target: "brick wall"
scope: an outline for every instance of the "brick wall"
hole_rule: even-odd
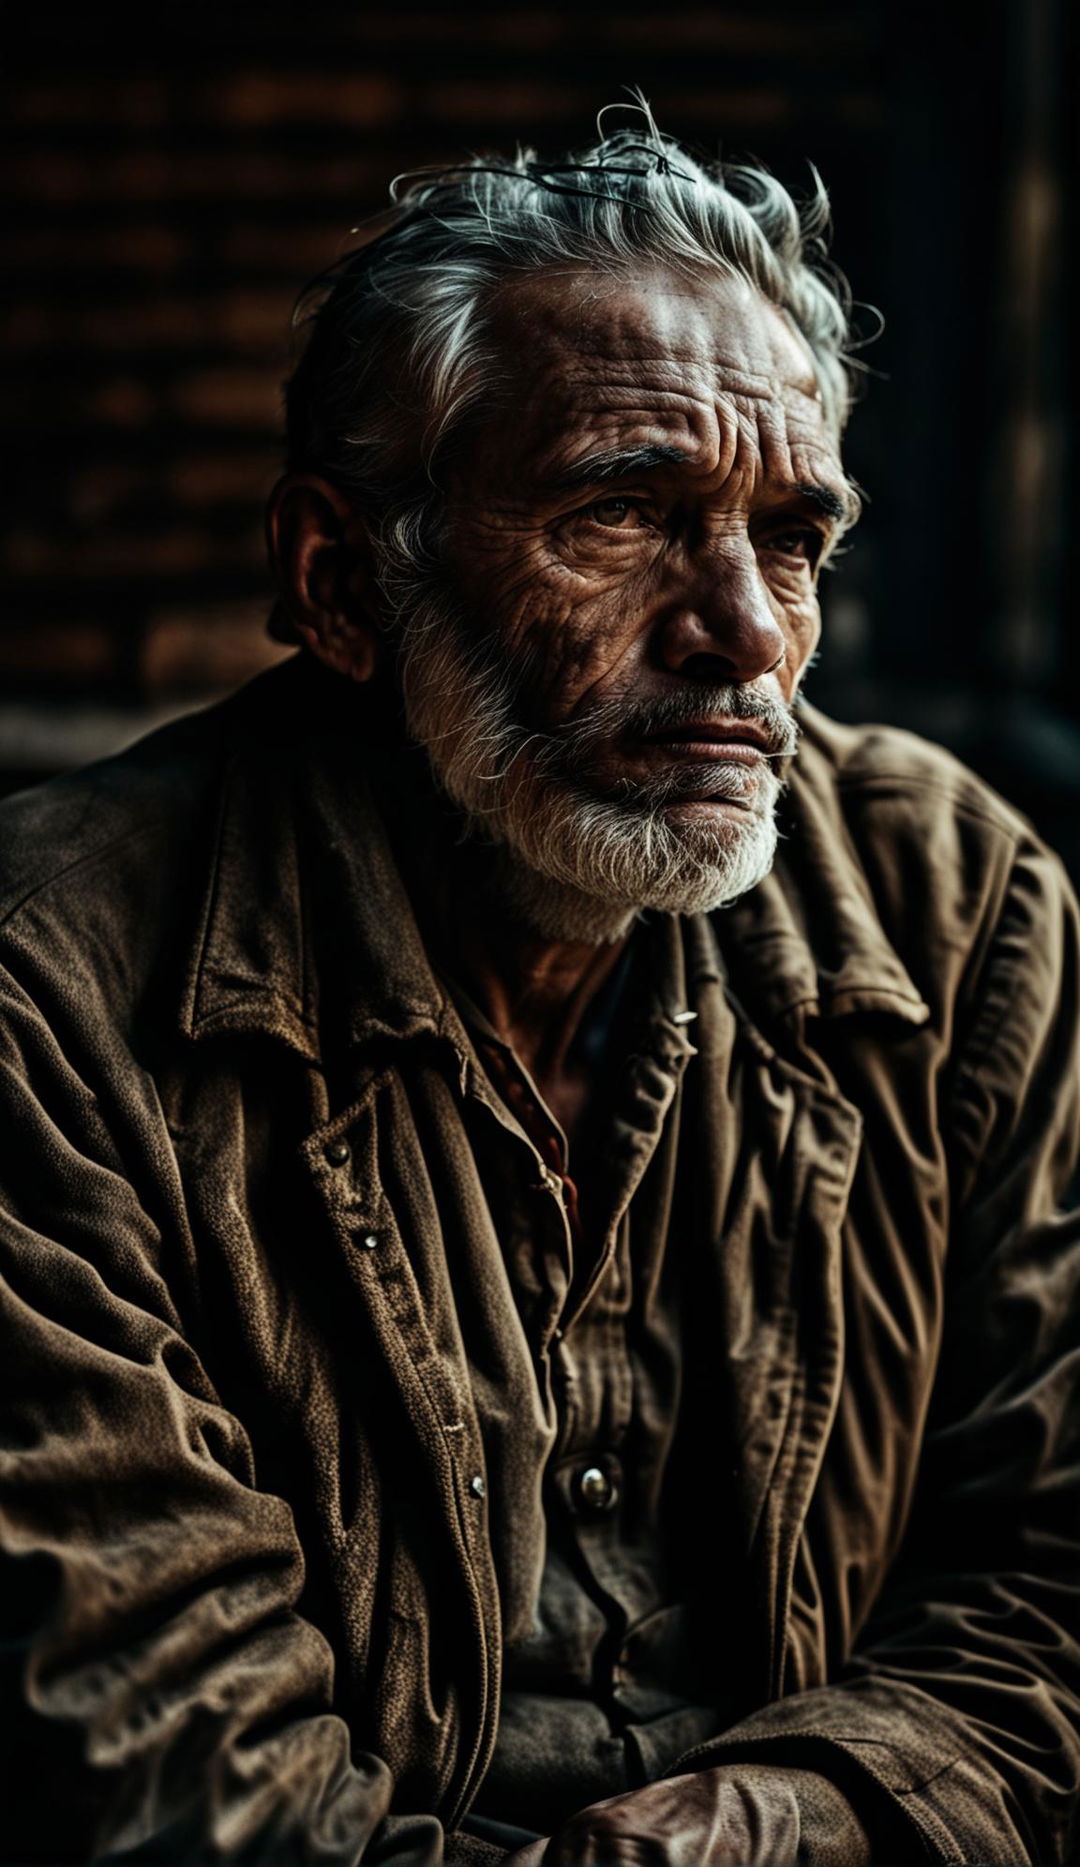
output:
[[[667,12],[601,6],[581,15],[542,9],[456,11],[410,7],[169,9],[156,16],[153,51],[98,12],[52,9],[6,89],[2,181],[7,203],[2,244],[15,284],[3,325],[2,413],[15,480],[0,523],[4,591],[0,630],[1,706],[19,702],[26,759],[27,703],[62,705],[57,761],[71,707],[104,709],[106,737],[119,707],[160,708],[232,685],[275,653],[262,632],[268,594],[260,511],[277,469],[280,385],[287,368],[288,315],[298,286],[342,251],[350,227],[379,206],[396,171],[524,137],[552,150],[590,134],[597,109],[635,81],[646,85],[665,124],[715,149],[719,138],[787,156],[838,143],[862,162],[880,134],[874,8],[836,6],[810,19],[767,4],[752,13],[687,5]],[[18,760],[11,717],[0,760]]]
[[[852,427],[850,462],[873,496],[857,547],[826,594],[831,621],[823,696],[841,712],[920,680],[946,738],[956,706],[970,704],[969,643],[956,636],[955,528],[985,529],[983,489],[959,472],[960,429],[979,434],[995,326],[993,178],[1000,174],[1006,0],[987,6],[976,43],[945,4],[918,17],[887,0],[835,0],[823,6],[598,3],[587,7],[213,6],[204,3],[146,14],[54,5],[26,18],[22,57],[4,78],[0,183],[6,200],[0,242],[13,285],[0,332],[0,409],[14,481],[0,515],[0,771],[8,784],[104,750],[154,717],[232,686],[277,653],[263,632],[270,591],[263,557],[261,505],[277,471],[280,385],[288,367],[287,324],[296,288],[341,252],[351,226],[381,205],[393,173],[521,138],[551,152],[590,135],[597,108],[641,83],[664,126],[711,151],[757,154],[797,186],[812,156],[834,195],[838,256],[862,297],[885,305],[891,324],[872,357],[882,376]],[[950,511],[922,524],[917,565],[904,545],[917,499],[934,513],[947,496]],[[944,321],[926,316],[926,269],[944,286]],[[969,372],[958,370],[954,322],[980,306],[962,341]],[[942,653],[941,685],[928,692],[921,663]]]

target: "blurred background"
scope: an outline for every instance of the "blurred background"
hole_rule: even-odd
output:
[[[144,13],[52,3],[20,18],[21,46],[3,76],[3,233],[10,282],[0,341],[9,490],[0,512],[0,788],[9,790],[114,749],[158,721],[224,692],[283,652],[264,633],[272,592],[264,561],[260,506],[276,475],[291,303],[304,281],[338,256],[398,171],[524,140],[548,156],[591,137],[597,110],[640,84],[664,128],[709,154],[760,158],[797,191],[815,162],[834,200],[835,255],[859,299],[884,313],[884,334],[861,353],[871,372],[849,433],[848,463],[869,499],[855,542],[826,581],[824,650],[807,683],[811,699],[843,719],[889,719],[949,744],[1029,813],[1080,875],[1080,635],[1073,619],[1076,582],[1078,10],[1066,0],[985,0],[979,9],[878,0],[616,3],[565,6],[334,5],[161,5]]]

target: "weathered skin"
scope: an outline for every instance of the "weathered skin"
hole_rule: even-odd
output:
[[[827,430],[806,347],[778,312],[742,281],[694,283],[656,274],[632,281],[544,275],[509,290],[497,324],[507,379],[498,410],[475,437],[451,485],[450,555],[462,590],[482,615],[496,623],[510,653],[533,652],[539,669],[533,696],[538,721],[552,724],[616,692],[644,699],[678,678],[772,682],[789,700],[820,635],[815,575],[837,525],[794,488],[821,482],[845,508],[850,497]],[[600,476],[568,491],[558,485],[569,469],[599,453],[652,446],[679,448],[688,460],[605,484]],[[625,769],[613,747],[612,776]]]
[[[789,703],[820,637],[817,573],[854,507],[819,396],[807,347],[781,312],[738,278],[695,281],[652,270],[631,278],[562,271],[538,274],[503,289],[494,322],[497,375],[487,417],[471,429],[450,477],[445,554],[456,590],[512,663],[527,668],[523,702],[529,724],[550,729],[608,700],[644,704],[687,682],[740,682]],[[454,928],[455,958],[487,1013],[532,1070],[554,1111],[571,1134],[585,1110],[590,1084],[568,1054],[582,1014],[618,954],[617,946],[546,941],[500,916],[497,896],[478,921]],[[330,666],[365,681],[377,665],[377,595],[365,572],[363,518],[328,484],[307,475],[283,484],[271,530],[294,617],[308,645]],[[689,750],[672,744],[614,741],[603,749],[593,777],[605,791]],[[582,475],[581,464],[602,454],[645,447],[676,450],[685,457],[629,473]],[[737,814],[746,803],[703,796],[669,807],[682,813]],[[469,889],[446,889],[446,899],[476,901],[475,876]]]

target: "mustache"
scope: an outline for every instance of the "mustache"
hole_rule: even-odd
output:
[[[567,758],[580,758],[607,741],[638,739],[703,723],[753,722],[764,736],[763,756],[780,761],[792,758],[798,747],[799,725],[793,709],[777,697],[740,684],[730,683],[709,686],[697,685],[632,704],[615,696],[542,735],[548,757],[557,765]]]
[[[622,734],[630,738],[640,738],[703,723],[754,722],[765,735],[768,743],[762,749],[765,756],[780,759],[792,756],[797,748],[799,729],[793,710],[778,698],[735,684],[725,684],[677,691],[628,709],[623,717]]]

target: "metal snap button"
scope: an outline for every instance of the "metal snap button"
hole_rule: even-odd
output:
[[[478,1499],[483,1499],[486,1495],[486,1487],[484,1479],[481,1474],[475,1474],[470,1480],[469,1485],[469,1489],[472,1495]]]
[[[579,1506],[584,1513],[591,1515],[603,1515],[613,1509],[618,1500],[618,1488],[613,1478],[601,1467],[593,1465],[585,1468],[576,1475],[575,1490]]]
[[[379,1238],[377,1234],[371,1232],[361,1235],[359,1242],[363,1249],[371,1251],[376,1249],[379,1243]]]
[[[331,1141],[325,1146],[324,1153],[326,1159],[332,1166],[341,1166],[347,1163],[350,1158],[351,1152],[350,1146],[346,1140],[340,1138]]]

